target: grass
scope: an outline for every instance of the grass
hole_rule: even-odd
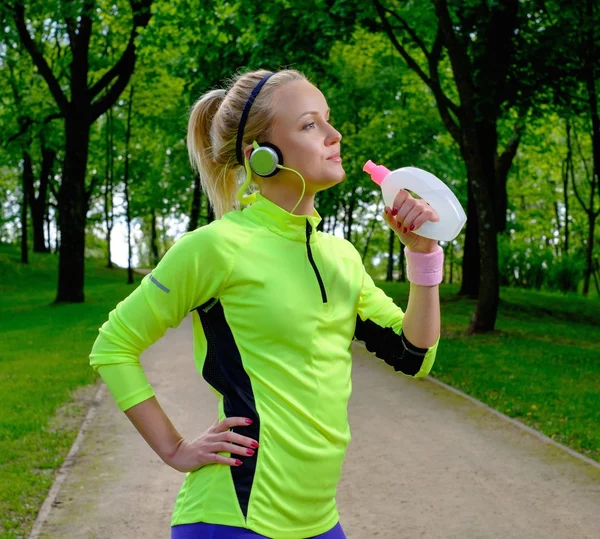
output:
[[[26,537],[56,473],[74,440],[86,409],[70,409],[75,419],[56,428],[54,421],[57,411],[73,400],[75,390],[95,382],[96,378],[88,363],[88,355],[99,327],[115,304],[133,289],[125,284],[125,271],[105,269],[100,261],[88,261],[86,268],[86,304],[51,306],[55,295],[57,258],[52,255],[33,255],[30,266],[20,265],[17,249],[0,245],[0,282],[2,333],[0,344],[0,393],[2,400],[0,411],[0,539]],[[600,404],[600,299],[503,288],[495,333],[464,338],[463,334],[474,309],[475,301],[456,297],[457,285],[446,285],[441,288],[443,336],[432,375],[600,462],[600,432],[598,428]],[[404,283],[378,283],[401,307],[406,305],[409,288]]]
[[[475,301],[457,297],[458,286],[446,285],[441,288],[442,338],[431,375],[472,396],[505,414],[518,420],[595,460],[600,461],[600,365],[600,302],[598,298],[587,299],[581,296],[503,288],[495,332],[465,338],[464,333],[475,307]],[[401,283],[378,283],[401,305],[407,305],[408,285]]]
[[[25,266],[20,264],[17,250],[9,246],[0,246],[0,282],[2,333],[0,344],[0,393],[3,397],[0,412],[0,538],[26,537],[59,468],[75,438],[81,422],[77,420],[64,422],[60,429],[53,426],[53,419],[58,409],[71,401],[76,390],[95,381],[96,377],[88,363],[88,355],[98,330],[110,309],[132,289],[125,284],[125,271],[104,269],[99,261],[88,261],[86,269],[86,303],[70,305],[51,305],[56,293],[57,257],[53,255],[30,255],[32,264]],[[83,417],[84,411],[71,406],[69,413]]]

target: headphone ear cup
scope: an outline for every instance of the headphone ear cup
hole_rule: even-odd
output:
[[[271,177],[278,173],[279,171],[278,165],[283,165],[283,155],[277,146],[267,142],[259,143],[259,147],[253,150],[249,159],[251,168],[256,174],[262,177]]]

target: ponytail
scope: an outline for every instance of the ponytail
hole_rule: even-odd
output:
[[[211,129],[214,117],[225,97],[226,91],[222,89],[216,89],[206,93],[196,102],[192,108],[188,124],[188,136],[187,140],[188,152],[192,166],[198,172],[203,190],[207,195],[217,219],[235,207],[235,197],[237,182],[237,173],[234,167],[221,162],[218,141],[213,141]]]

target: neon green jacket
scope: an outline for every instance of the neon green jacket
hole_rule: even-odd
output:
[[[101,328],[90,357],[92,365],[108,386],[122,411],[155,395],[139,363],[139,354],[192,312],[194,336],[194,357],[199,372],[217,394],[219,420],[235,415],[255,420],[251,426],[233,429],[260,442],[254,457],[239,457],[244,464],[238,467],[210,464],[186,475],[172,514],[172,525],[203,522],[243,527],[276,539],[300,539],[324,533],[339,521],[334,497],[350,435],[346,408],[351,391],[351,344],[354,338],[364,341],[368,349],[401,372],[418,377],[429,374],[438,345],[426,350],[413,347],[401,334],[403,311],[371,281],[354,246],[345,240],[316,230],[321,217],[292,215],[259,194],[257,201],[245,210],[227,213],[223,218],[181,237],[139,287],[110,313],[108,321]]]

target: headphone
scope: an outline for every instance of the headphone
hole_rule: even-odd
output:
[[[283,155],[279,148],[274,144],[267,142],[258,143],[257,141],[253,141],[253,149],[248,160],[243,154],[242,149],[244,130],[251,107],[259,92],[270,77],[274,75],[274,72],[269,72],[262,78],[252,91],[243,111],[238,128],[236,144],[236,155],[238,163],[246,169],[246,180],[237,193],[237,198],[244,204],[250,204],[256,200],[256,194],[244,197],[244,193],[251,183],[251,171],[261,177],[273,177],[282,169],[291,171],[299,175],[303,183],[302,195],[290,213],[293,213],[304,196],[305,188],[305,181],[301,174],[293,169],[283,166]]]

